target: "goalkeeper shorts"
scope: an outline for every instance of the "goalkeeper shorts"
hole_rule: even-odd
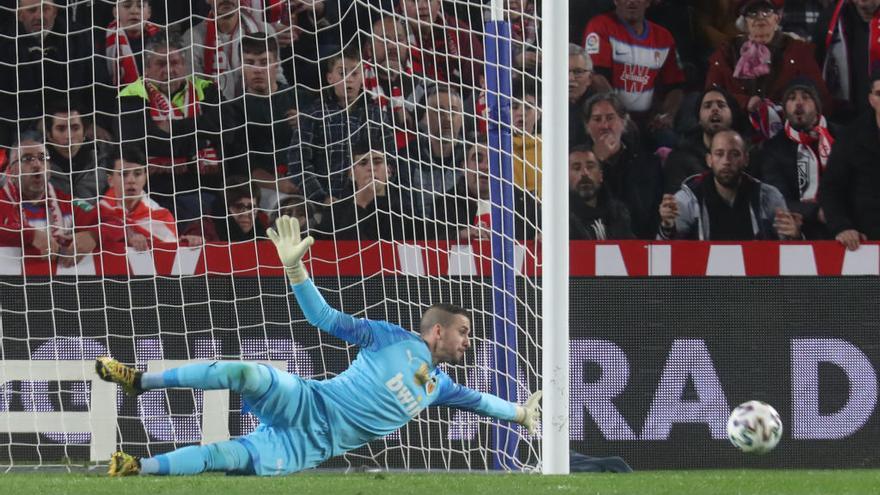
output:
[[[245,405],[245,409],[254,413],[261,423],[255,431],[238,439],[250,453],[255,475],[278,475],[291,473],[316,466],[331,456],[328,423],[322,398],[314,391],[312,381],[267,366],[271,373],[272,382],[267,391],[253,403]]]

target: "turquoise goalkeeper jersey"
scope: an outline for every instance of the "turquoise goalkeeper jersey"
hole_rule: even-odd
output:
[[[420,336],[388,322],[356,318],[336,310],[329,306],[309,279],[292,287],[296,298],[308,321],[319,328],[360,348],[359,354],[348,369],[332,379],[310,382],[315,393],[320,395],[326,409],[332,455],[337,455],[394,432],[431,405],[443,405],[466,410],[504,420],[515,420],[516,405],[490,394],[482,393],[455,383],[447,374],[433,365],[430,350]],[[422,380],[417,374],[429,378]]]

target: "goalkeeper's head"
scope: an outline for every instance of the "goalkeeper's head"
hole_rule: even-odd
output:
[[[457,363],[461,362],[464,355],[470,345],[469,341],[471,324],[468,312],[463,308],[449,304],[434,304],[422,316],[420,324],[420,334],[430,349],[434,365],[442,362]]]

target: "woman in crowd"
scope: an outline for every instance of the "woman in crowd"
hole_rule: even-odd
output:
[[[780,25],[784,0],[741,0],[739,7],[740,17],[737,24],[744,33],[718,48],[710,59],[705,88],[720,87],[728,91],[737,101],[740,107],[751,115],[752,126],[767,139],[783,128],[780,107],[782,95],[788,83],[797,76],[805,76],[817,82],[823,108],[830,108],[830,96],[814,57],[814,46],[781,31]]]

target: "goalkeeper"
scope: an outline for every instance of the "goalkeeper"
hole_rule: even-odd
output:
[[[362,348],[350,367],[333,379],[320,381],[304,379],[262,364],[228,361],[196,363],[158,373],[142,373],[111,358],[99,357],[95,367],[100,378],[120,384],[127,393],[136,394],[155,389],[181,387],[206,390],[229,389],[241,394],[246,407],[258,417],[261,423],[253,433],[236,439],[200,446],[190,446],[153,457],[140,459],[122,452],[112,454],[109,469],[110,477],[140,474],[183,475],[214,471],[264,475],[282,475],[313,467],[321,462],[396,431],[430,405],[446,405],[521,424],[534,435],[539,417],[540,390],[531,396],[524,407],[457,384],[436,366],[442,362],[459,363],[469,346],[470,321],[464,309],[449,305],[433,305],[422,315],[419,336],[387,322],[353,318],[330,307],[312,283],[301,260],[314,240],[310,237],[301,240],[298,222],[284,215],[268,233],[276,247],[297,300],[310,324]]]

